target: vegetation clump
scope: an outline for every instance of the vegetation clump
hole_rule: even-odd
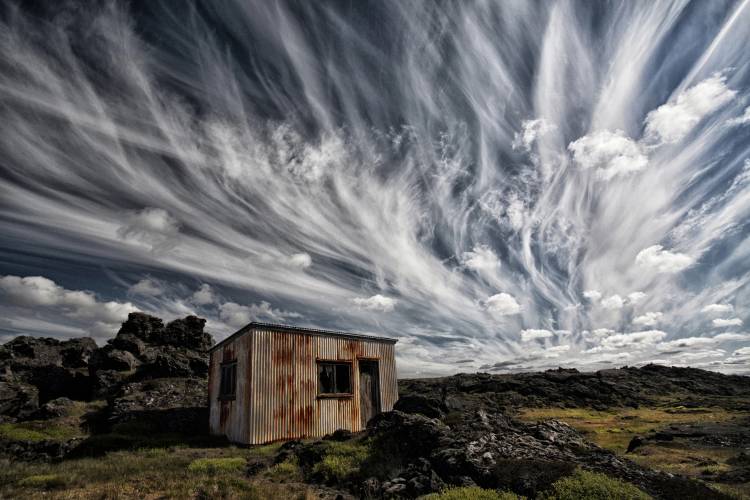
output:
[[[475,486],[471,487],[450,487],[443,490],[439,493],[433,493],[420,498],[422,500],[522,500],[525,498],[510,492],[486,489]]]
[[[56,474],[40,474],[38,475],[34,475],[28,476],[18,481],[18,486],[27,488],[40,489],[52,489],[66,486],[66,483],[62,477]]]
[[[553,484],[551,490],[540,497],[544,500],[647,500],[653,498],[633,485],[606,475],[578,469],[574,474],[560,479]]]
[[[326,482],[339,483],[349,479],[359,473],[362,465],[368,457],[370,449],[367,445],[361,442],[332,442],[327,442],[321,460],[313,467],[313,474],[321,477]]]
[[[188,471],[195,473],[215,474],[222,472],[230,472],[243,470],[246,464],[246,459],[242,457],[223,457],[221,458],[204,458],[193,460],[188,466]]]

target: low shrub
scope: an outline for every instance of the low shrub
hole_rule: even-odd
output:
[[[363,443],[340,442],[330,441],[327,442],[323,457],[313,468],[313,474],[320,476],[327,482],[341,482],[357,474],[360,470],[362,463],[367,459],[369,452],[369,447]]]
[[[420,498],[422,500],[521,500],[525,498],[517,495],[513,493],[488,489],[484,489],[476,486],[471,487],[451,487],[444,490],[439,493],[433,493]]]
[[[540,496],[544,500],[647,500],[651,497],[633,485],[605,475],[579,469],[573,475],[557,480],[552,486],[551,490]]]
[[[48,489],[52,489],[66,486],[66,483],[62,477],[56,474],[41,474],[39,475],[34,475],[26,477],[17,482],[18,486],[27,488]]]
[[[268,476],[275,481],[302,481],[301,469],[295,456],[271,467],[268,472]]]
[[[234,472],[243,470],[246,465],[246,459],[242,457],[229,457],[225,458],[204,458],[193,460],[188,466],[188,471],[195,473],[199,473],[214,474],[222,472]]]

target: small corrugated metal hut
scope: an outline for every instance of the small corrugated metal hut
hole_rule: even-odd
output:
[[[212,434],[225,435],[234,443],[257,444],[279,440],[322,436],[338,429],[346,429],[356,432],[364,429],[368,420],[379,412],[390,411],[398,398],[395,358],[395,339],[340,332],[253,322],[214,346],[210,352],[209,386],[210,430]]]

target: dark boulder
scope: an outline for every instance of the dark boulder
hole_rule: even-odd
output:
[[[27,418],[37,410],[39,402],[38,391],[36,387],[31,385],[20,382],[16,382],[0,381],[0,422],[14,421],[18,419],[23,419]]]
[[[140,363],[138,359],[130,352],[115,348],[110,345],[95,351],[90,360],[90,371],[95,373],[100,370],[130,371],[135,369]]]
[[[207,352],[213,344],[213,340],[211,336],[203,331],[206,321],[205,319],[194,316],[188,316],[184,318],[175,320],[167,324],[162,340],[164,344],[176,346],[203,353]]]
[[[113,425],[127,423],[134,424],[145,429],[161,432],[206,433],[208,424],[207,391],[207,383],[205,379],[187,378],[164,378],[124,384],[117,394],[109,400],[109,422]]]
[[[29,416],[29,420],[45,420],[66,417],[70,415],[75,405],[73,401],[66,397],[62,397],[47,402]]]
[[[395,404],[394,409],[405,413],[420,414],[430,418],[442,418],[447,410],[446,406],[442,402],[436,398],[428,397],[420,395],[407,395],[399,398]]]
[[[162,319],[140,312],[129,313],[127,320],[122,325],[117,335],[118,337],[122,335],[135,337],[147,343],[154,344],[159,344],[164,332],[164,325]]]

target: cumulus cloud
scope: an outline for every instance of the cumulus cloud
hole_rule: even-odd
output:
[[[740,116],[736,118],[728,120],[727,123],[730,126],[738,126],[743,125],[750,124],[750,106],[745,108],[744,113]]]
[[[487,310],[501,316],[518,314],[522,310],[520,305],[513,296],[507,293],[502,292],[491,296],[486,301],[486,306]]]
[[[728,304],[711,304],[704,306],[701,310],[701,312],[711,314],[731,312],[734,310],[732,305]]]
[[[481,273],[491,273],[495,271],[501,266],[501,262],[493,250],[484,244],[479,246],[475,246],[472,251],[462,253],[462,262],[465,267]]]
[[[619,295],[615,294],[600,301],[602,307],[606,309],[613,310],[621,309],[624,305],[624,300]]]
[[[102,302],[98,301],[92,292],[68,290],[58,285],[50,279],[40,276],[21,277],[10,275],[0,277],[0,291],[8,302],[27,308],[36,308],[40,307],[57,308],[65,315],[71,318],[82,319],[109,324],[114,324],[124,321],[129,313],[138,310],[131,302],[122,303],[114,301]]]
[[[216,297],[214,292],[211,286],[205,283],[200,285],[199,289],[194,292],[191,297],[192,302],[197,305],[206,305],[211,304],[216,302]]]
[[[397,303],[396,299],[377,294],[367,298],[360,297],[354,298],[351,301],[358,307],[367,310],[381,312],[389,312],[393,311]]]
[[[712,323],[714,327],[720,327],[741,326],[744,322],[739,318],[734,318],[727,319],[719,318],[713,319]]]
[[[312,259],[310,255],[306,253],[296,253],[288,257],[287,262],[289,266],[294,267],[300,269],[305,269],[311,266],[312,262]]]
[[[235,328],[240,328],[253,321],[259,321],[282,322],[290,318],[297,318],[301,316],[296,313],[273,308],[269,302],[263,301],[259,303],[246,306],[231,302],[222,303],[219,307],[219,319],[229,325]]]
[[[116,231],[119,237],[126,240],[137,241],[147,244],[155,251],[163,251],[171,249],[175,245],[179,230],[179,222],[165,209],[148,207],[138,211],[128,212],[125,223]]]
[[[693,260],[690,256],[680,253],[664,250],[661,245],[654,245],[640,251],[637,255],[635,260],[636,264],[652,270],[658,273],[676,273],[692,265]]]
[[[595,302],[599,300],[602,296],[601,292],[600,291],[591,289],[593,290],[587,290],[583,292],[583,296],[587,299],[592,302]]]
[[[555,125],[548,122],[544,119],[540,118],[541,119],[527,120],[522,121],[522,131],[515,134],[512,146],[513,149],[521,149],[529,151],[532,147],[537,138],[541,137],[546,134],[553,131],[557,128]]]
[[[128,292],[135,295],[148,296],[156,296],[161,295],[164,291],[161,285],[157,282],[151,279],[147,278],[139,281],[128,288]]]
[[[638,316],[633,319],[633,323],[637,325],[644,326],[654,326],[659,323],[659,322],[663,316],[663,312],[647,312],[642,315]]]
[[[620,333],[609,336],[605,338],[601,341],[601,346],[606,349],[615,349],[629,347],[636,348],[653,344],[662,340],[666,337],[667,333],[660,330],[647,330],[628,333]]]
[[[582,333],[583,338],[587,341],[592,342],[598,342],[604,338],[615,333],[615,331],[611,329],[607,328],[597,328],[590,331],[585,329]]]
[[[647,294],[643,292],[637,291],[629,294],[628,294],[627,298],[629,303],[634,305],[640,303],[643,299],[647,297]]]
[[[610,131],[604,130],[584,136],[569,144],[568,149],[572,153],[574,162],[582,169],[591,169],[595,170],[597,177],[604,180],[608,180],[616,176],[625,175],[642,170],[646,167],[649,160],[639,144],[626,136],[622,130]]]
[[[521,338],[522,342],[528,342],[539,339],[549,338],[554,336],[553,332],[545,329],[525,329],[521,331]]]
[[[703,118],[717,110],[735,97],[736,91],[729,89],[726,85],[726,76],[717,74],[678,94],[674,99],[652,111],[646,117],[645,138],[651,142],[674,143],[684,138]]]

